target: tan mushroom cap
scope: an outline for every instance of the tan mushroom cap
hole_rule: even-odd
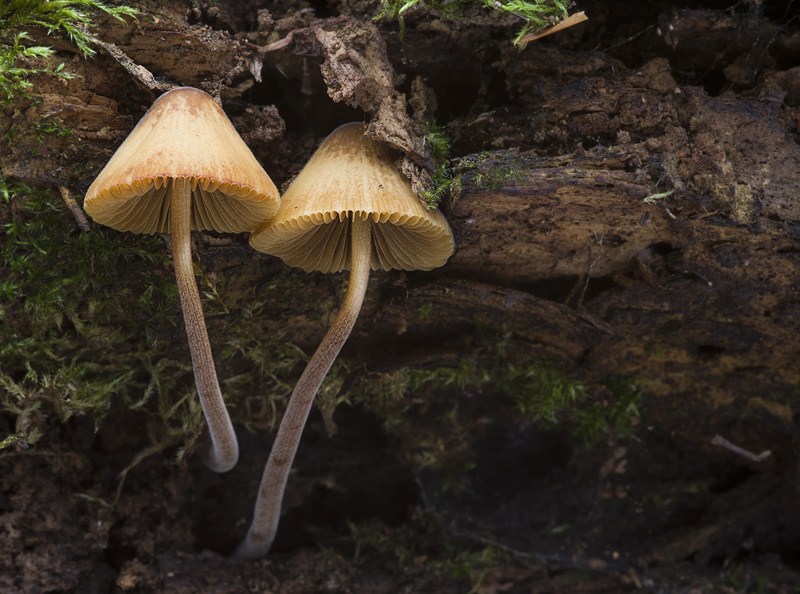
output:
[[[221,232],[240,232],[251,231],[277,211],[280,199],[277,188],[240,137],[222,110],[207,93],[189,87],[172,90],[159,97],[112,157],[87,191],[84,208],[98,222],[118,230],[149,234],[169,231],[170,196],[168,190],[170,179],[183,178],[190,180],[193,194],[192,229],[211,229]]]
[[[251,246],[260,251],[280,257],[288,264],[308,271],[337,272],[350,267],[350,216],[356,216],[371,221],[372,243],[371,269],[429,270],[443,265],[453,253],[454,243],[450,227],[442,214],[425,207],[411,189],[409,181],[393,165],[396,156],[390,148],[377,141],[364,137],[362,123],[352,123],[341,126],[328,136],[284,194],[281,207],[276,215],[256,230],[250,240]]]

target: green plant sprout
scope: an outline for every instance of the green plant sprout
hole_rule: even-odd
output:
[[[374,19],[385,17],[398,20],[401,39],[405,30],[405,14],[411,9],[419,6],[423,6],[436,12],[444,17],[458,19],[463,18],[464,11],[468,6],[477,2],[491,10],[513,14],[525,22],[513,43],[518,44],[524,35],[542,30],[559,22],[568,16],[568,8],[572,4],[572,0],[413,0],[381,0],[382,10]]]
[[[126,17],[135,17],[139,11],[129,6],[112,6],[96,0],[11,0],[0,3],[0,103],[8,103],[18,95],[26,96],[26,91],[33,85],[28,79],[35,74],[48,74],[64,79],[74,78],[73,74],[65,71],[63,63],[55,67],[49,65],[39,66],[30,65],[31,61],[49,58],[55,54],[53,48],[34,44],[31,35],[23,29],[43,28],[49,36],[59,32],[66,33],[70,40],[84,57],[92,57],[95,53],[93,46],[98,42],[91,31],[95,26],[90,13],[100,12],[124,23]]]
[[[674,188],[668,191],[659,193],[651,194],[647,196],[643,199],[643,202],[650,205],[657,205],[660,201],[665,199],[674,193],[677,190]]]

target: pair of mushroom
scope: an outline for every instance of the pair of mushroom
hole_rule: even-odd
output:
[[[208,94],[193,88],[180,88],[166,93],[157,100],[92,184],[86,195],[85,209],[96,221],[116,229],[142,233],[171,232],[175,270],[198,391],[209,431],[211,450],[200,453],[208,467],[220,473],[231,469],[239,458],[236,437],[219,388],[191,262],[190,229],[212,229],[223,232],[254,231],[249,242],[257,250],[281,257],[287,264],[309,271],[337,272],[350,269],[350,280],[345,298],[336,319],[298,381],[285,412],[259,487],[252,526],[234,554],[239,559],[255,559],[267,553],[276,534],[285,485],[315,394],[353,328],[365,295],[370,269],[429,270],[444,264],[454,250],[453,236],[442,214],[424,207],[394,165],[391,149],[364,136],[361,123],[342,125],[327,138],[280,199],[276,188],[234,129],[224,113]]]

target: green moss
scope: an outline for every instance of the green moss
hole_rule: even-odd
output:
[[[543,164],[534,164],[521,157],[517,150],[501,150],[492,152],[485,151],[460,158],[455,164],[454,171],[459,180],[464,176],[470,178],[470,185],[491,189],[514,187],[524,187],[528,184],[526,172],[533,167],[539,167]]]
[[[432,303],[421,304],[417,309],[417,314],[420,320],[424,321],[429,320],[433,317],[434,310]]]
[[[61,122],[54,120],[44,120],[37,122],[33,122],[33,129],[36,140],[43,144],[46,135],[53,135],[66,140],[70,138],[72,131],[68,128],[64,127]]]
[[[74,77],[64,69],[64,64],[53,67],[43,61],[55,54],[51,48],[33,44],[33,39],[25,28],[42,27],[49,35],[65,33],[81,54],[88,57],[95,54],[94,46],[97,41],[93,33],[96,26],[92,19],[92,14],[103,13],[123,23],[125,18],[139,14],[136,9],[126,6],[111,6],[97,0],[8,0],[0,3],[0,103],[7,103],[19,95],[26,96],[32,84],[29,80],[34,74],[48,74],[65,79]]]
[[[309,357],[288,339],[276,315],[277,304],[297,293],[297,275],[281,274],[265,286],[248,284],[243,278],[232,275],[216,277],[201,272],[200,292],[205,296],[203,307],[211,336],[223,337],[220,346],[212,345],[219,361],[238,361],[239,372],[232,376],[220,378],[222,390],[226,397],[233,420],[242,424],[248,431],[272,431],[279,413],[283,411],[296,379]],[[320,388],[325,397],[333,392],[332,383],[341,378],[334,367],[329,381]],[[255,272],[251,278],[259,279]]]
[[[643,199],[643,202],[649,205],[657,205],[661,201],[665,199],[674,193],[676,190],[674,188],[668,191],[659,193],[651,194],[647,196]]]
[[[466,489],[466,479],[474,467],[474,412],[467,412],[474,399],[466,397],[479,395],[480,400],[492,399],[516,424],[559,427],[571,435],[579,447],[588,448],[606,440],[611,434],[621,438],[630,438],[639,422],[638,403],[641,395],[633,380],[626,378],[609,378],[599,382],[585,382],[554,364],[524,356],[512,361],[508,342],[502,333],[492,344],[483,361],[473,357],[462,357],[453,365],[427,369],[401,369],[381,374],[373,374],[364,381],[353,396],[353,401],[366,407],[382,420],[387,431],[401,438],[405,456],[416,470],[434,470],[430,478],[440,491],[457,495]],[[425,410],[425,418],[418,417],[421,410]]]
[[[84,233],[77,230],[61,200],[48,191],[36,191],[22,183],[0,179],[0,210],[4,222],[0,231],[0,385],[0,406],[15,415],[19,438],[33,444],[40,436],[48,413],[56,413],[63,421],[75,414],[90,414],[99,422],[108,407],[111,397],[126,393],[136,367],[128,348],[121,353],[114,349],[131,337],[116,321],[124,312],[126,300],[131,297],[131,288],[119,292],[116,272],[119,266],[163,263],[158,240],[151,238],[134,243],[120,242],[102,233]],[[153,296],[164,292],[162,276],[142,274],[142,291]],[[158,316],[158,311],[150,309],[150,316]]]
[[[526,565],[524,561],[515,558],[507,551],[495,545],[481,545],[471,546],[465,543],[452,543],[443,530],[439,521],[431,514],[415,509],[410,519],[398,527],[390,527],[376,519],[349,524],[350,538],[353,542],[355,563],[365,568],[380,566],[395,574],[397,583],[407,586],[407,591],[412,591],[414,582],[424,583],[430,586],[437,583],[446,584],[449,592],[455,586],[464,592],[478,592],[489,571],[499,566]]]
[[[539,31],[556,23],[567,17],[570,0],[414,0],[381,0],[381,11],[375,18],[387,17],[399,21],[401,39],[405,29],[405,16],[408,11],[416,7],[424,7],[445,18],[458,19],[462,18],[466,8],[477,3],[492,11],[509,13],[519,17],[524,24],[520,30],[514,44],[519,43],[521,37],[528,33]]]
[[[612,432],[623,437],[629,437],[638,421],[639,413],[636,405],[641,395],[634,382],[628,378],[610,378],[595,385],[590,385],[548,362],[533,360],[524,361],[520,364],[511,364],[502,369],[482,367],[475,359],[461,359],[457,367],[415,371],[410,374],[409,388],[414,392],[429,387],[441,389],[454,387],[461,391],[468,389],[489,389],[504,396],[513,403],[524,418],[532,422],[563,426],[586,447],[600,442]]]
[[[226,360],[241,370],[236,375],[219,378],[233,421],[242,424],[248,431],[272,431],[279,416],[284,411],[297,379],[311,356],[294,343],[287,333],[285,320],[281,319],[281,313],[291,309],[291,304],[296,303],[298,292],[307,292],[306,275],[285,267],[267,283],[262,284],[256,264],[249,273],[237,276],[229,274],[219,276],[205,273],[200,266],[196,267],[200,280],[200,291],[204,298],[203,305],[213,349],[216,354],[219,368]],[[348,400],[348,394],[342,388],[350,372],[343,360],[337,360],[327,375],[315,398],[315,405],[321,412],[329,435],[337,431],[332,415],[338,405]],[[214,337],[224,337],[219,345],[214,344]],[[319,315],[319,311],[315,308],[314,315]]]
[[[80,231],[70,211],[56,192],[35,190],[15,180],[0,180],[0,415],[10,422],[10,435],[0,435],[0,449],[45,441],[53,420],[87,415],[99,425],[113,401],[144,414],[149,445],[133,457],[127,470],[146,457],[175,447],[177,460],[192,452],[205,424],[196,390],[190,357],[183,330],[174,273],[165,241],[161,238],[122,233],[94,224],[89,232]],[[221,275],[195,265],[222,390],[234,419],[249,430],[270,431],[308,357],[280,332],[281,322],[276,316],[290,287],[296,288],[298,275],[282,274],[263,284],[257,273]],[[346,367],[336,367],[321,391],[321,402],[337,403]]]
[[[435,208],[442,199],[449,195],[457,195],[466,177],[470,185],[491,189],[515,187],[525,187],[528,183],[527,172],[533,167],[542,167],[545,163],[532,163],[529,157],[522,157],[516,149],[492,151],[484,151],[453,160],[449,159],[449,144],[443,130],[433,122],[429,122],[425,141],[426,145],[434,147],[433,154],[435,158],[436,168],[433,178],[434,182],[431,190],[423,190],[420,195],[427,201],[430,208]]]
[[[34,444],[46,434],[49,419],[54,416],[63,421],[74,415],[91,416],[98,425],[115,399],[132,409],[148,413],[148,434],[152,442],[148,454],[182,442],[180,454],[190,449],[203,428],[203,418],[194,391],[191,363],[187,359],[175,360],[164,354],[171,342],[180,316],[174,279],[162,238],[124,235],[97,226],[89,233],[79,231],[62,201],[49,191],[36,191],[16,181],[2,181],[0,216],[5,221],[0,232],[0,387],[0,410],[15,424],[15,432],[1,443],[3,447],[19,443]]]
[[[50,65],[34,66],[22,66],[21,63],[30,63],[51,57],[54,52],[49,47],[27,45],[32,39],[26,32],[18,32],[9,39],[0,37],[0,105],[9,103],[18,96],[28,97],[27,91],[33,84],[27,79],[37,74],[49,74],[64,79],[71,79],[73,75],[65,71],[63,63],[53,69]]]
[[[17,127],[11,125],[7,127],[3,134],[3,138],[4,138],[7,144],[11,144],[18,131],[19,131]]]
[[[584,382],[570,375],[553,365],[536,361],[523,368],[512,366],[508,369],[508,373],[499,378],[499,390],[512,400],[523,415],[534,421],[544,421],[551,424],[558,424],[561,415],[583,403],[587,398],[587,387]]]
[[[640,422],[641,414],[639,404],[642,395],[636,381],[630,377],[608,376],[598,386],[599,390],[598,396],[589,406],[579,407],[574,411],[575,424],[573,432],[582,442],[589,445],[598,443],[606,439],[608,435],[613,434],[623,439],[632,437]]]
[[[432,177],[432,187],[421,189],[420,194],[430,210],[436,209],[441,201],[453,191],[454,180],[449,162],[450,148],[450,141],[446,134],[444,127],[438,125],[432,118],[425,125],[426,132],[423,141],[425,146],[430,148],[434,163],[434,171]]]
[[[485,174],[476,176],[476,182],[480,185],[490,189],[496,189],[514,187],[523,187],[527,185],[526,177],[524,171],[524,164],[512,157],[510,163],[498,163]]]
[[[445,367],[428,370],[415,370],[410,373],[410,388],[414,391],[418,391],[426,387],[446,388],[453,387],[463,390],[468,387],[481,388],[492,380],[492,375],[488,370],[481,367],[474,359],[462,358],[455,368]]]

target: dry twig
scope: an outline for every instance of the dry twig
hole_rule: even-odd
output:
[[[588,20],[588,18],[583,11],[571,15],[559,23],[536,32],[530,33],[523,36],[519,39],[519,43],[525,43],[536,40]]]

